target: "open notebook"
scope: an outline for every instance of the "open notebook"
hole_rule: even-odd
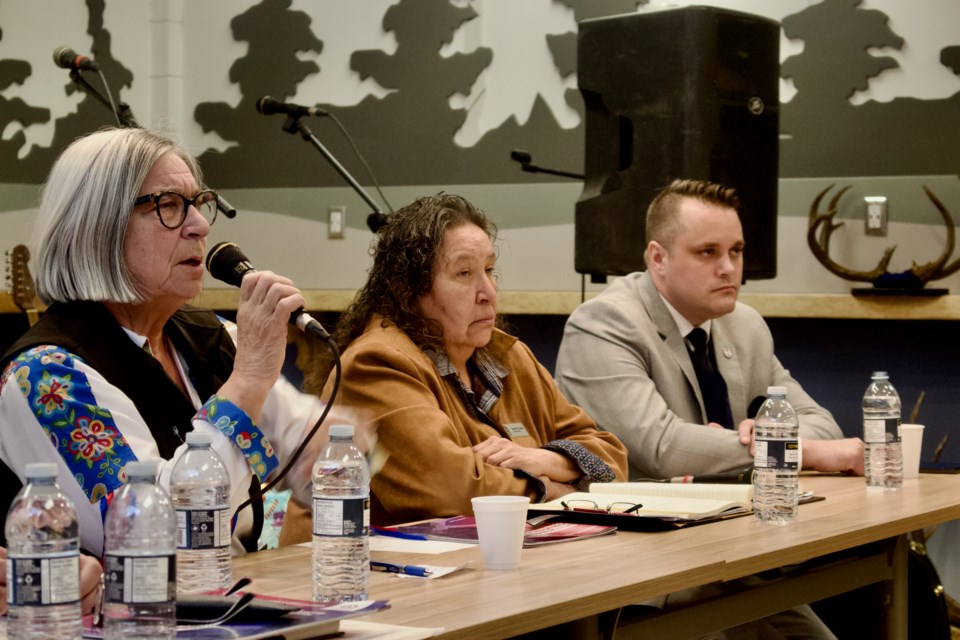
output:
[[[735,517],[751,513],[753,487],[749,484],[713,484],[709,483],[693,484],[651,482],[593,483],[588,493],[571,493],[556,501],[529,505],[531,514],[563,512],[563,519],[586,523],[614,525],[621,530],[644,531],[663,531]],[[798,499],[801,504],[825,499],[810,492],[801,492]]]
[[[558,500],[530,505],[530,511],[551,511],[598,512],[670,519],[691,520],[748,512],[752,509],[753,486],[748,484],[693,484],[642,482],[593,483],[588,493],[581,492],[569,494]]]

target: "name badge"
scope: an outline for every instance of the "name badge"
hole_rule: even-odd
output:
[[[525,426],[521,423],[509,423],[504,425],[504,429],[511,438],[522,437],[529,437],[529,434]]]

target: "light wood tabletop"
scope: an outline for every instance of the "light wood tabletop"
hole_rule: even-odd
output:
[[[664,532],[650,533],[619,531],[616,535],[524,549],[520,568],[512,571],[485,571],[478,547],[437,555],[372,552],[373,560],[453,566],[469,560],[465,569],[435,580],[403,579],[379,572],[371,575],[371,599],[389,599],[391,607],[365,618],[374,622],[423,627],[445,627],[444,638],[501,638],[591,617],[654,597],[709,583],[732,580],[770,569],[810,561],[835,552],[903,539],[908,532],[960,517],[960,476],[921,474],[919,479],[906,481],[901,492],[868,493],[863,478],[827,476],[803,476],[800,486],[827,499],[802,506],[796,523],[780,527],[764,524],[749,516]],[[304,599],[310,598],[310,548],[286,547],[234,559],[234,576],[251,576],[255,592]],[[885,578],[892,577],[891,553],[884,548],[878,555],[887,567]],[[802,592],[786,603],[808,595]]]

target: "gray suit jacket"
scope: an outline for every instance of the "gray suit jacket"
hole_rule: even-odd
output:
[[[616,434],[628,448],[631,477],[660,478],[727,471],[753,463],[748,448],[740,444],[736,431],[706,427],[706,416],[693,365],[683,337],[648,275],[637,272],[616,280],[603,293],[579,306],[568,319],[557,359],[556,380],[564,394],[574,403],[581,406],[603,428]],[[799,416],[801,437],[820,439],[842,438],[842,432],[830,413],[808,396],[774,355],[772,336],[762,317],[751,307],[738,303],[732,313],[713,320],[711,333],[717,365],[726,383],[735,426],[747,417],[748,406],[771,385],[786,386],[787,396]]]

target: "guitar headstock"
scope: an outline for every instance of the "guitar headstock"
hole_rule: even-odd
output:
[[[32,277],[28,265],[30,257],[29,249],[20,243],[7,252],[7,277],[9,284],[11,296],[15,304],[30,317],[32,325],[38,312],[36,301],[36,294]]]

